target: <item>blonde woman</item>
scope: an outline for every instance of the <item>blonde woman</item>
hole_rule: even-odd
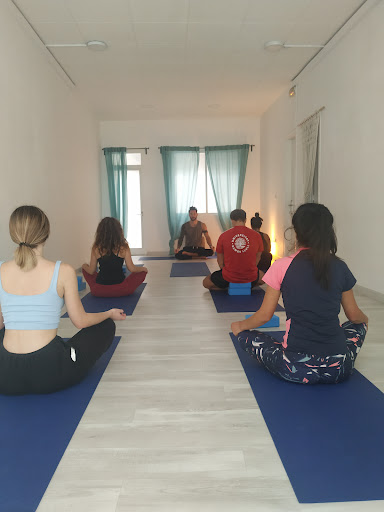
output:
[[[124,310],[114,309],[99,313],[86,313],[79,298],[75,271],[70,265],[45,259],[43,255],[44,245],[50,233],[49,220],[43,211],[34,206],[21,206],[12,213],[9,224],[10,237],[18,246],[15,251],[14,260],[0,263],[0,393],[10,395],[36,393],[50,393],[73,385],[81,381],[99,358],[111,345],[115,332],[115,321],[125,319]],[[57,331],[62,307],[65,303],[71,322],[81,330],[67,342],[57,335]]]

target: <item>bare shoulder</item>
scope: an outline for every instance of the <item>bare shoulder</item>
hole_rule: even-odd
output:
[[[207,225],[203,222],[201,222],[201,224],[203,231],[207,231]]]
[[[118,256],[122,258],[124,258],[128,255],[130,254],[130,249],[128,243],[126,245],[120,248]]]
[[[62,262],[60,266],[60,275],[64,278],[69,278],[74,276],[75,275],[76,275],[75,269],[69,264],[65,263]]]

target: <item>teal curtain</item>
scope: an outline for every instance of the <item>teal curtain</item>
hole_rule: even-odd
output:
[[[247,162],[249,150],[249,144],[243,145],[219,146],[207,146],[205,149],[206,160],[213,190],[217,206],[219,220],[222,228],[225,231],[231,227],[230,212],[237,208],[241,208]]]
[[[105,157],[107,170],[109,196],[111,216],[119,220],[123,227],[124,233],[127,234],[127,175],[126,152],[126,148],[122,147],[114,148],[111,147],[103,149]]]
[[[181,227],[188,219],[188,211],[195,197],[199,159],[199,147],[175,147],[161,146],[160,150],[162,158],[166,199],[167,213],[170,236],[169,245],[169,254],[174,255],[174,242],[179,236]]]

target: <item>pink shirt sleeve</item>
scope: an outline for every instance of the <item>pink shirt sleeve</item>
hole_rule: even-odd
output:
[[[281,284],[288,268],[293,259],[292,257],[283,257],[282,259],[276,260],[262,278],[263,281],[274,289],[279,291],[281,288]]]

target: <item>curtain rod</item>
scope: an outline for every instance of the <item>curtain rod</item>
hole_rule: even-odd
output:
[[[135,148],[128,148],[128,147],[125,149],[130,150],[145,150],[145,154],[147,154],[148,150],[150,149],[149,147]],[[106,149],[107,148],[102,148],[102,150]]]
[[[321,108],[316,111],[311,115],[309,116],[305,119],[299,124],[297,126],[299,127],[300,126],[313,117],[320,112],[325,109],[325,106],[322,106]]]
[[[253,144],[251,145],[249,145],[251,149],[251,153],[253,149],[253,148],[255,145]],[[199,150],[205,150],[205,147],[199,147]],[[158,147],[159,151],[161,148],[162,147]]]

